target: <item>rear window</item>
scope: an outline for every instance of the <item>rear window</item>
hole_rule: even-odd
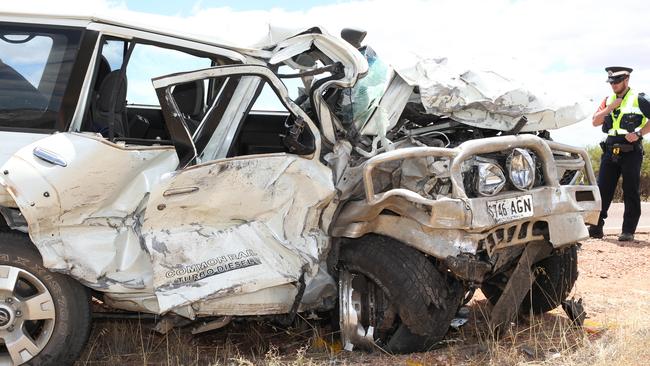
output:
[[[2,24],[0,28],[0,127],[27,129],[54,129],[57,117],[78,49],[81,31],[76,29]]]

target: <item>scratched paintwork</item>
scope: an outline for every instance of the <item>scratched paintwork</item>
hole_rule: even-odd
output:
[[[319,226],[323,209],[332,201],[335,193],[330,170],[323,165],[294,155],[274,154],[262,156],[217,161],[167,176],[152,192],[147,207],[142,233],[153,263],[153,284],[163,311],[210,296],[217,298],[224,289],[234,293],[247,293],[298,281],[304,268],[315,270],[329,247],[329,239],[324,229]],[[164,197],[165,192],[185,187],[197,187],[195,192]],[[199,264],[192,273],[184,273],[184,266]],[[237,269],[225,271],[223,267],[234,264]],[[192,280],[194,274],[205,277]],[[257,260],[258,265],[247,265]],[[294,299],[283,299],[288,303]]]
[[[139,207],[151,188],[160,178],[162,173],[175,169],[177,159],[173,149],[163,148],[140,150],[108,143],[97,137],[78,134],[56,134],[21,149],[4,167],[10,174],[4,177],[6,184],[17,193],[15,198],[29,224],[30,236],[41,252],[46,266],[72,275],[92,287],[106,291],[139,292],[151,288],[151,274],[148,256],[144,252],[137,232],[140,224]],[[53,166],[34,157],[32,151],[36,145],[56,152],[68,162],[68,167],[64,168]],[[115,166],[115,170],[105,170],[108,164]]]

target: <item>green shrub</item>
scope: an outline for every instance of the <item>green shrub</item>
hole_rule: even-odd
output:
[[[650,196],[650,159],[646,157],[650,155],[650,142],[644,142],[643,145],[644,153],[645,157],[642,163],[640,185],[640,193],[642,200],[647,200]],[[599,145],[594,146],[587,146],[586,149],[591,160],[593,168],[597,178],[599,173],[602,151]],[[622,177],[619,181],[614,197],[614,202],[622,202],[622,189],[621,187]]]

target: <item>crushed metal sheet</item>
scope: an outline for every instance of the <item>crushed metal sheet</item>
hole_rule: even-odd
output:
[[[471,126],[507,131],[512,130],[520,118],[524,115],[528,120],[522,131],[533,131],[555,129],[573,124],[587,117],[578,104],[558,106],[547,103],[540,97],[521,87],[514,82],[494,72],[471,70],[458,74],[449,67],[446,59],[424,59],[411,67],[398,70],[398,74],[411,85],[418,87],[420,95],[413,94],[411,100],[421,103],[429,114],[448,116],[455,120]]]
[[[142,230],[143,236],[153,264],[153,284],[163,311],[208,297],[216,298],[228,294],[246,293],[297,281],[304,265],[315,270],[329,244],[329,239],[319,226],[321,210],[335,197],[330,169],[292,155],[276,154],[252,159],[234,159],[205,164],[170,175],[151,193]],[[165,197],[164,192],[192,185],[198,188],[194,193]]]

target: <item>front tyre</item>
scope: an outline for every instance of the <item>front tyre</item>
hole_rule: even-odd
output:
[[[374,235],[368,235],[360,239],[345,245],[341,249],[339,266],[339,307],[340,323],[343,345],[348,350],[357,347],[367,349],[378,346],[391,353],[405,353],[425,351],[444,337],[463,298],[463,291],[459,283],[454,279],[445,279],[422,253],[393,239]]]
[[[39,254],[34,248],[26,235],[18,233],[0,233],[0,365],[18,365],[29,362],[30,365],[71,365],[79,356],[89,336],[91,323],[90,304],[88,293],[80,284],[61,274],[51,272],[44,268]]]

